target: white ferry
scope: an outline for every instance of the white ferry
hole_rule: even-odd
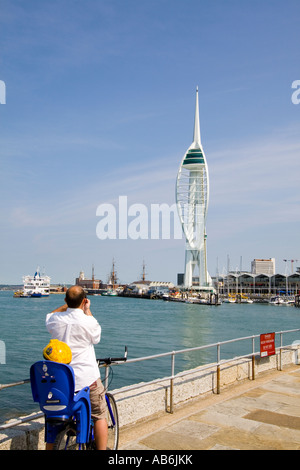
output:
[[[38,268],[33,277],[29,275],[23,277],[23,296],[26,297],[30,296],[31,297],[44,297],[49,296],[50,292],[50,277],[40,274],[39,270]]]

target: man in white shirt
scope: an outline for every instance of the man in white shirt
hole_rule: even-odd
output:
[[[104,388],[100,379],[100,372],[96,360],[94,348],[94,344],[99,343],[101,335],[101,328],[98,322],[93,316],[90,309],[90,300],[86,298],[85,293],[81,287],[76,285],[71,287],[67,290],[65,299],[66,304],[58,308],[46,316],[46,326],[53,339],[57,339],[68,344],[72,352],[72,360],[70,364],[74,371],[75,379],[75,390],[78,391],[86,386],[90,386],[90,396],[96,446],[98,450],[105,450],[107,445],[107,432],[108,434],[106,415],[105,395]]]

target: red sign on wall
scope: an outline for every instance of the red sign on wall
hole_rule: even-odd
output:
[[[269,333],[267,334],[261,334],[260,337],[260,356],[263,357],[271,356],[276,354],[275,345],[275,333]]]

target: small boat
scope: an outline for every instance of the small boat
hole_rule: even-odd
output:
[[[286,301],[280,296],[273,296],[275,297],[271,297],[269,303],[275,305],[286,305]]]
[[[28,294],[25,294],[24,291],[20,290],[15,292],[14,293],[13,297],[16,298],[27,298],[32,297]]]
[[[175,294],[175,296],[168,294],[163,294],[162,299],[165,301],[182,302],[186,302],[186,299],[180,296],[176,296]]]
[[[227,298],[222,301],[229,303],[245,303],[252,304],[253,302],[253,300],[248,297],[244,294],[239,294],[233,295],[235,294],[229,294]]]
[[[107,290],[106,292],[102,292],[102,294],[100,295],[105,296],[117,296],[118,294],[116,290]]]
[[[249,298],[245,297],[247,298],[242,298],[241,301],[241,303],[245,303],[252,304],[253,302],[253,300]]]

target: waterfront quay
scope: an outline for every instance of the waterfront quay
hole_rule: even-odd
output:
[[[233,450],[300,450],[300,344],[277,348],[276,354],[266,357],[255,354],[198,368],[150,382],[112,390],[117,402],[120,425],[119,451],[156,451]],[[28,421],[28,417],[19,420],[19,424],[13,427],[9,427],[13,422],[0,427],[0,450],[44,450],[44,420],[40,415],[38,420]],[[148,358],[131,359],[132,362]]]
[[[174,413],[158,416],[146,422],[127,428],[121,428],[120,439],[120,449],[129,451],[140,450],[162,451],[167,450],[187,451],[202,450],[300,450],[300,366],[291,366],[282,371],[274,371],[266,373],[254,381],[246,381],[236,385],[228,387],[219,395],[210,395],[203,398],[199,398],[190,403],[177,407]]]

